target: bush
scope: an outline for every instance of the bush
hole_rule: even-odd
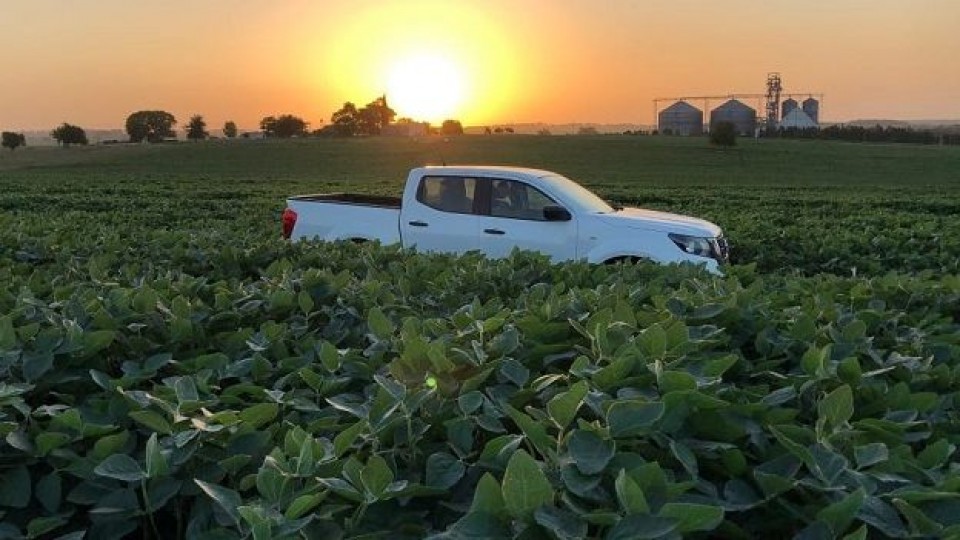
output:
[[[722,147],[732,147],[736,145],[737,134],[735,125],[733,123],[724,121],[725,122],[718,122],[711,127],[710,134],[710,140],[711,144]]]

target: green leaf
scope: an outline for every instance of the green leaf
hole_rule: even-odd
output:
[[[235,523],[239,526],[241,521],[241,517],[238,509],[243,503],[239,494],[234,490],[206,482],[195,478],[194,482],[224,511],[233,519]]]
[[[274,420],[279,412],[279,405],[273,401],[268,403],[262,403],[254,405],[245,409],[239,413],[239,417],[242,423],[248,425],[254,429],[258,429]]]
[[[943,527],[938,523],[932,520],[917,508],[903,500],[895,497],[892,501],[895,506],[907,520],[910,530],[914,535],[931,536],[936,536],[942,531]]]
[[[720,377],[729,369],[737,363],[739,359],[737,355],[731,354],[721,357],[712,359],[706,362],[703,369],[703,374],[708,377]]]
[[[97,353],[105,349],[111,345],[115,338],[115,332],[111,330],[99,330],[101,331],[88,332],[83,334],[83,351],[85,355],[89,356]]]
[[[38,517],[31,520],[27,525],[27,532],[28,538],[34,539],[45,535],[67,523],[66,519],[60,516],[51,516],[49,517]]]
[[[387,488],[394,479],[394,474],[384,459],[378,455],[374,455],[369,459],[367,465],[360,471],[360,478],[362,483],[368,494],[372,496],[375,501],[383,495]]]
[[[826,523],[835,536],[842,534],[850,525],[862,506],[866,496],[866,494],[863,488],[859,488],[842,499],[820,510],[817,514],[817,520]]]
[[[667,344],[667,334],[659,322],[643,330],[638,339],[638,343],[642,352],[650,359],[660,359],[665,355]]]
[[[614,402],[607,411],[607,422],[610,428],[611,435],[615,437],[630,437],[648,433],[654,424],[663,416],[665,409],[663,402],[647,402],[635,400],[623,400]]]
[[[312,510],[322,502],[326,498],[326,494],[320,493],[315,494],[303,495],[294,500],[288,507],[284,515],[288,520],[295,520],[300,518]]]
[[[335,455],[339,458],[343,456],[351,447],[359,434],[367,427],[367,420],[360,420],[355,423],[338,434],[334,439],[333,443]]]
[[[22,371],[24,378],[27,382],[32,382],[36,381],[53,368],[54,362],[54,355],[50,352],[35,354],[30,356],[24,355]]]
[[[955,446],[951,445],[946,439],[940,439],[935,442],[926,446],[917,456],[919,465],[925,469],[932,469],[940,467],[944,465],[955,450]]]
[[[0,317],[0,349],[9,350],[13,350],[17,344],[17,338],[11,317],[8,315]]]
[[[534,513],[535,521],[540,525],[552,533],[553,537],[559,540],[577,540],[586,538],[588,530],[587,523],[572,513],[559,509],[553,506],[540,506]]]
[[[62,484],[60,476],[57,472],[53,472],[43,477],[37,484],[35,496],[47,512],[52,513],[56,513],[60,508],[62,496]]]
[[[603,471],[612,458],[615,452],[615,445],[613,441],[603,439],[591,431],[577,429],[570,434],[567,440],[567,447],[571,458],[582,474],[589,475],[597,474]]]
[[[854,450],[855,458],[859,468],[864,468],[886,461],[889,455],[887,446],[884,443],[878,442],[855,447]]]
[[[370,331],[377,339],[384,340],[390,338],[393,334],[394,330],[394,326],[392,323],[378,307],[372,307],[369,312],[367,321]]]
[[[38,435],[35,440],[38,453],[43,456],[47,455],[50,451],[60,447],[69,442],[73,438],[66,434],[57,432],[45,432]]]
[[[867,540],[868,529],[866,525],[863,525],[855,531],[843,537],[842,540]]]
[[[25,466],[19,466],[0,473],[0,508],[4,507],[17,508],[26,508],[30,500],[32,493],[32,488],[30,474]]]
[[[302,312],[306,315],[310,313],[313,310],[314,304],[313,300],[309,293],[305,291],[301,291],[298,295],[297,299],[298,305]]]
[[[148,440],[146,446],[146,454],[145,463],[147,476],[150,478],[155,478],[163,476],[168,473],[168,464],[166,458],[163,454],[158,442],[157,433],[153,433]]]
[[[505,503],[502,495],[501,488],[496,479],[489,473],[485,473],[478,483],[474,493],[473,501],[470,508],[469,513],[481,513],[501,517],[505,517]]]
[[[689,373],[681,371],[665,370],[658,375],[658,385],[662,394],[676,391],[697,390],[697,383],[695,378]]]
[[[818,405],[818,414],[821,419],[825,419],[831,426],[839,426],[850,420],[854,411],[852,390],[849,385],[844,385],[837,388],[822,399]]]
[[[167,420],[157,413],[149,410],[139,410],[137,411],[132,411],[127,415],[137,422],[147,427],[152,431],[164,434],[171,434],[172,430],[171,426]]]
[[[550,455],[553,450],[553,442],[551,438],[547,433],[545,426],[541,423],[534,420],[529,416],[515,409],[508,404],[504,404],[503,407],[510,417],[520,428],[523,433],[531,442],[540,454],[544,456]]]
[[[536,461],[523,450],[519,450],[511,457],[503,478],[502,491],[503,499],[507,510],[513,517],[526,521],[530,521],[536,509],[544,505],[552,504],[554,496],[554,491],[550,483]]]
[[[130,436],[128,431],[120,431],[119,433],[104,436],[98,439],[94,445],[92,452],[92,457],[100,461],[112,454],[119,453],[122,448],[127,442]]]
[[[659,513],[660,517],[672,518],[678,521],[677,530],[682,533],[697,531],[709,531],[714,529],[723,521],[724,511],[722,507],[687,503],[665,503]]]
[[[448,489],[455,485],[462,477],[466,470],[464,463],[455,457],[445,452],[438,452],[429,456],[426,463],[426,475],[425,482],[427,486]]]
[[[573,420],[583,400],[587,395],[589,387],[587,381],[580,381],[570,387],[570,389],[555,396],[547,404],[547,412],[556,425],[564,430]]]
[[[648,514],[650,509],[643,492],[642,488],[628,475],[624,469],[621,469],[617,476],[615,483],[615,488],[618,501],[621,507],[626,514]]]
[[[98,475],[128,482],[136,482],[147,478],[145,471],[141,468],[139,464],[129,456],[125,454],[113,454],[95,467],[94,472]]]
[[[651,540],[661,538],[677,530],[677,520],[643,514],[633,514],[620,519],[609,531],[604,540]]]
[[[319,359],[326,370],[332,373],[340,369],[341,361],[339,352],[333,344],[327,341],[323,341],[320,348],[319,355]]]

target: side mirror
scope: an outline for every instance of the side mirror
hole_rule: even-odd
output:
[[[546,221],[569,221],[573,218],[568,210],[560,206],[547,206],[542,209]]]

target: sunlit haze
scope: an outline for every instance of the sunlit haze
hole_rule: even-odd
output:
[[[231,119],[243,127],[255,127],[263,116],[292,113],[322,127],[346,100],[361,106],[384,94],[399,116],[436,123],[454,117],[469,125],[532,122],[652,123],[653,97],[762,92],[767,72],[780,71],[787,92],[823,92],[825,121],[865,118],[914,119],[960,119],[960,68],[955,57],[960,48],[960,3],[956,0],[727,0],[610,0],[354,1],[168,0],[163,2],[31,0],[0,5],[0,50],[5,51],[0,88],[0,129],[48,129],[66,120],[89,128],[121,128],[128,113],[142,109],[170,110],[183,123],[193,114],[203,114],[213,128]]]

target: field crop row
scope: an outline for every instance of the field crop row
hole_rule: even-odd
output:
[[[720,278],[691,267],[556,265],[526,252],[501,261],[416,255],[390,246],[282,242],[278,237],[279,213],[286,195],[335,189],[385,193],[399,190],[401,169],[430,149],[412,142],[340,141],[81,149],[82,153],[23,153],[21,167],[0,163],[0,505],[0,538],[640,538],[797,536],[804,538],[945,537],[960,535],[960,475],[955,464],[960,399],[960,277],[957,273],[960,198],[947,167],[956,154],[900,150],[889,171],[926,168],[929,185],[891,177],[867,166],[883,149],[779,143],[725,156],[681,140],[548,138],[464,138],[444,147],[449,160],[531,164],[569,173],[619,202],[699,215],[721,224],[733,241],[735,264]],[[839,172],[817,162],[805,176],[788,162],[832,158]],[[588,168],[577,152],[613,166],[604,175]],[[783,168],[790,183],[762,180]],[[848,185],[836,179],[866,169]]]

